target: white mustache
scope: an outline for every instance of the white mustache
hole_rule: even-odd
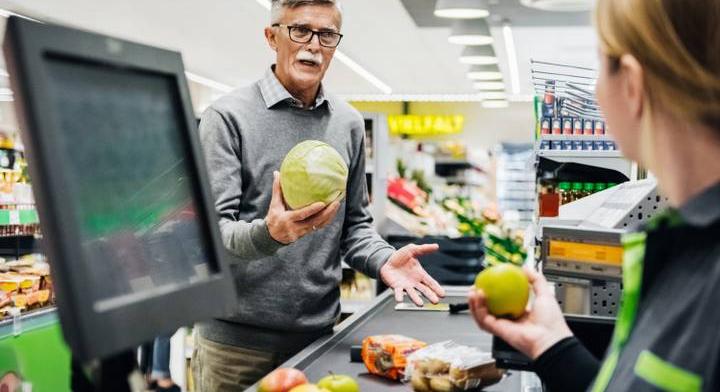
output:
[[[319,54],[314,54],[310,52],[306,51],[302,51],[297,53],[296,60],[299,61],[308,61],[313,62],[318,65],[322,65],[323,63],[323,59],[321,55]]]

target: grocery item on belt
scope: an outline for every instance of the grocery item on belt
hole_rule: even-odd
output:
[[[377,375],[394,380],[400,380],[404,374],[408,355],[426,346],[426,343],[415,339],[400,335],[377,335],[366,337],[362,343],[362,350],[361,355],[364,363],[371,374]]]
[[[464,391],[487,387],[500,381],[505,372],[495,366],[495,361],[490,354],[475,347],[460,345],[452,341],[446,341],[431,345],[417,351],[409,356],[403,381],[410,382],[414,391],[421,392],[455,392]]]

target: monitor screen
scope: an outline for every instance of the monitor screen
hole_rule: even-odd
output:
[[[55,147],[62,158],[53,163],[64,176],[66,198],[72,205],[68,206],[80,239],[82,260],[76,260],[89,274],[86,290],[92,299],[95,311],[101,312],[114,309],[156,295],[161,295],[204,280],[218,271],[209,263],[210,242],[197,215],[202,211],[194,197],[198,185],[191,162],[187,161],[188,140],[177,136],[186,134],[176,82],[170,75],[46,54],[44,65],[48,81],[48,99],[55,108],[53,121],[62,134]]]

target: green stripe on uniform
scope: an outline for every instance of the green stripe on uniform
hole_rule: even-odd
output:
[[[698,375],[676,366],[663,360],[648,350],[644,350],[640,354],[636,362],[634,369],[635,374],[642,379],[660,389],[670,392],[692,392],[701,391],[702,387],[702,378]]]
[[[642,281],[643,265],[645,254],[646,232],[624,234],[622,238],[622,243],[624,248],[623,261],[623,291],[620,309],[613,335],[610,354],[605,359],[593,385],[592,392],[601,392],[605,391],[611,379],[617,364],[621,350],[628,339],[635,321],[639,300]]]

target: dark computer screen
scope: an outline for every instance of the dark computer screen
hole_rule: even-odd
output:
[[[188,140],[177,137],[185,133],[180,101],[174,79],[167,75],[49,55],[45,62],[51,103],[56,107],[54,122],[64,133],[56,147],[63,158],[52,164],[62,166],[67,196],[80,238],[84,260],[79,260],[91,275],[86,288],[93,301],[95,310],[100,312],[122,306],[153,295],[160,295],[205,279],[216,271],[215,267],[207,264],[210,243],[197,218],[200,209],[194,200],[194,188],[198,185],[186,153]]]

